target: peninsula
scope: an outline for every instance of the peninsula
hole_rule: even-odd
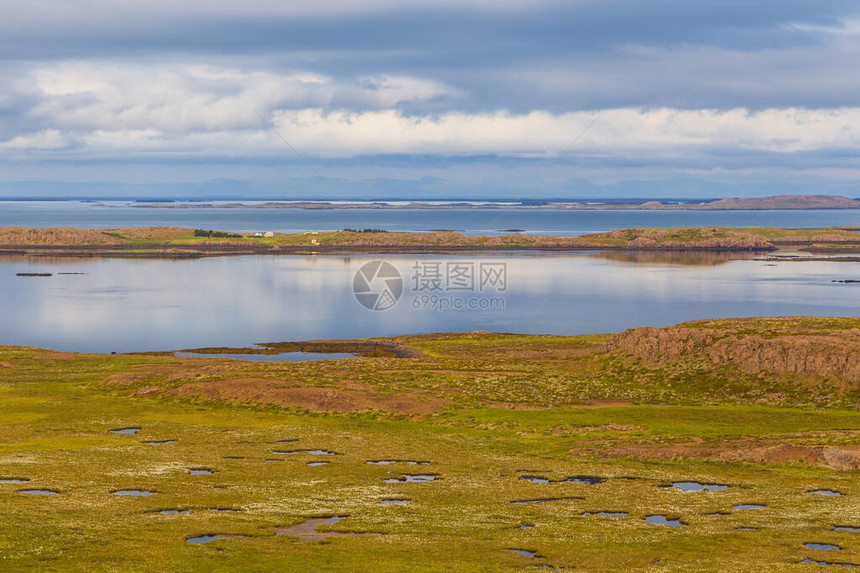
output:
[[[664,229],[636,228],[571,237],[543,236],[516,233],[493,236],[470,236],[451,231],[419,233],[389,232],[379,229],[353,230],[285,234],[266,232],[241,233],[174,227],[154,227],[111,229],[84,229],[62,228],[35,229],[15,227],[0,227],[0,255],[134,256],[185,257],[254,254],[293,254],[351,252],[432,252],[508,250],[572,251],[576,250],[685,251],[763,252],[786,249],[823,253],[860,253],[860,229],[846,227],[798,229],[709,227]]]

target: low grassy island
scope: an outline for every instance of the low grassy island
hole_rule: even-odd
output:
[[[803,229],[710,227],[665,229],[626,229],[573,237],[540,236],[517,233],[494,236],[470,236],[451,231],[419,233],[391,232],[375,229],[287,234],[267,232],[241,233],[171,227],[128,228],[107,230],[60,228],[37,229],[6,227],[0,229],[0,254],[102,255],[117,256],[203,256],[249,254],[292,254],[314,252],[428,252],[495,250],[537,250],[566,251],[585,250],[766,252],[781,249],[789,249],[833,253],[860,253],[860,231],[850,228],[819,228]]]
[[[175,356],[173,352],[111,355],[77,354],[22,347],[0,347],[0,570],[113,571],[525,571],[551,567],[566,571],[807,571],[805,560],[860,564],[860,482],[856,479],[860,458],[860,318],[790,318],[698,321],[661,329],[634,329],[618,334],[573,337],[475,333],[408,336],[385,339],[266,344],[250,349],[195,349],[202,357]],[[353,358],[307,362],[260,362],[217,357],[222,352],[278,355],[290,351],[351,353]]]

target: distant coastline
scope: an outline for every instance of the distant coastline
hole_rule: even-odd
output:
[[[416,201],[407,200],[351,201],[316,201],[308,200],[215,202],[172,200],[138,200],[131,206],[141,208],[192,209],[207,208],[232,209],[240,208],[273,209],[493,209],[568,210],[755,210],[860,209],[860,200],[841,196],[827,195],[780,195],[760,198],[727,198],[699,202],[646,200],[642,202],[596,201],[585,200],[577,201],[530,200],[526,201]]]

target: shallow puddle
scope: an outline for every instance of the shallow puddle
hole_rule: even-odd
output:
[[[664,515],[651,515],[644,517],[645,521],[652,524],[661,525],[665,525],[671,527],[680,527],[688,525],[679,519],[675,520],[670,520]]]
[[[299,524],[287,527],[275,529],[276,535],[296,537],[301,541],[312,542],[334,537],[353,537],[373,535],[381,535],[380,533],[366,532],[319,531],[318,527],[336,525],[349,516],[328,516],[322,517],[310,518]]]
[[[392,484],[395,483],[423,483],[435,481],[440,478],[438,474],[400,474],[402,478],[389,478],[382,480],[386,483]]]
[[[235,539],[247,537],[246,535],[232,534],[208,534],[204,535],[200,535],[186,538],[186,541],[190,543],[202,544],[217,540],[226,539]]]
[[[804,543],[804,547],[815,550],[820,551],[838,551],[842,550],[842,547],[833,544],[819,543],[809,542],[811,543]]]
[[[155,513],[165,515],[181,515],[190,514],[190,510],[168,509],[160,510]]]
[[[739,527],[735,527],[735,530],[742,531],[754,531],[758,529],[753,527],[740,526]]]
[[[755,504],[740,504],[734,506],[733,509],[738,510],[759,510],[766,509],[767,505]]]
[[[507,551],[509,551],[525,557],[534,558],[538,559],[541,558],[537,553],[537,552],[521,549],[507,548]]]
[[[708,517],[721,517],[730,515],[730,513],[726,512],[712,512],[714,513],[709,513],[705,515]]]
[[[214,474],[214,471],[210,469],[200,468],[196,469],[189,469],[188,471],[190,475],[210,475]]]
[[[663,485],[657,487],[666,489],[675,488],[688,492],[711,491],[723,491],[729,489],[730,486],[721,484],[694,482],[674,482],[670,485]]]
[[[179,440],[163,440],[159,441],[149,441],[145,442],[146,445],[157,446],[172,444],[176,443]]]
[[[220,539],[225,539],[228,537],[221,535],[203,535],[201,536],[190,537],[185,540],[190,543],[196,543],[200,544],[209,542]]]
[[[276,450],[271,453],[278,455],[291,455],[304,454],[326,456],[333,456],[342,455],[338,453],[326,450],[318,449],[308,449],[304,450]]]
[[[551,481],[547,478],[535,476],[521,476],[517,479],[521,480],[528,481],[532,483],[539,484],[547,484]]]
[[[527,475],[518,477],[519,480],[529,481],[536,484],[565,483],[575,483],[585,485],[595,485],[606,481],[606,479],[594,476],[573,476],[556,480],[551,479],[539,476],[531,476]]]
[[[59,491],[43,489],[31,489],[27,490],[18,490],[17,493],[27,495],[56,495],[60,493]]]
[[[29,478],[0,478],[0,484],[14,484],[18,485],[27,483],[31,481]]]
[[[814,560],[810,558],[805,558],[799,563],[806,564],[816,564],[822,566],[834,566],[850,568],[860,568],[860,564],[841,562],[834,562],[820,561]]]
[[[380,505],[398,505],[410,503],[410,499],[384,499],[380,501]]]
[[[432,463],[428,461],[402,460],[369,460],[364,463],[371,465],[390,465],[398,463],[404,463],[408,465],[419,466],[426,466]]]
[[[142,428],[138,427],[130,427],[126,428],[112,429],[108,431],[111,433],[120,434],[124,434],[129,435],[136,434],[141,431]]]
[[[110,492],[114,495],[122,496],[143,497],[147,497],[152,496],[157,494],[158,492],[153,491],[139,490],[118,490]]]
[[[850,526],[834,526],[833,531],[840,531],[847,532],[860,533],[860,527]]]
[[[306,466],[313,467],[318,467],[328,465],[332,462],[322,461],[318,461],[316,462],[307,462]]]
[[[584,512],[580,515],[587,516],[592,516],[613,517],[625,517],[629,513],[622,512],[598,511],[600,512]]]
[[[842,493],[837,491],[826,489],[820,489],[818,490],[811,490],[807,492],[809,494],[827,496],[842,496]]]
[[[554,502],[561,501],[579,500],[583,500],[585,498],[572,496],[573,497],[565,497],[543,498],[532,499],[522,500],[516,500],[509,503],[517,505],[523,505]]]

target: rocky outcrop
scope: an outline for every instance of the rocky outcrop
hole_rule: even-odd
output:
[[[860,328],[824,330],[818,332],[805,330],[797,333],[751,332],[745,329],[704,328],[681,326],[666,328],[636,328],[617,335],[609,342],[611,348],[620,350],[647,361],[676,360],[689,355],[703,356],[716,365],[732,365],[746,373],[768,372],[801,375],[811,375],[839,379],[842,384],[841,390],[856,388],[860,383]]]

